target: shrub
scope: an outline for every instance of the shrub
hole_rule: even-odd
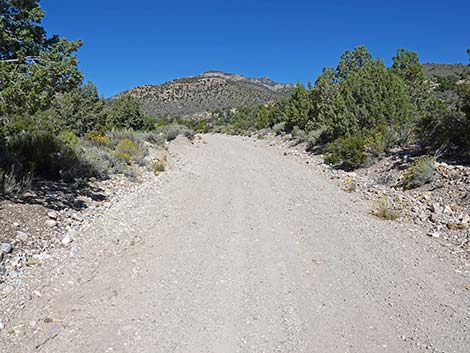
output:
[[[65,181],[71,181],[77,178],[81,178],[88,177],[93,175],[93,171],[86,161],[81,158],[78,151],[49,132],[47,131],[28,131],[10,136],[7,143],[6,152],[2,157],[2,164],[9,166],[16,166],[15,171],[19,175],[25,175],[29,173],[47,179],[56,180],[61,179]],[[69,141],[69,143],[76,143],[76,140],[70,134],[61,136]]]
[[[401,217],[401,210],[396,206],[395,202],[392,201],[385,198],[383,198],[378,200],[374,206],[371,211],[371,213],[379,218],[386,220],[395,220]]]
[[[178,135],[182,134],[187,138],[191,140],[194,138],[194,131],[191,129],[185,126],[177,124],[172,124],[167,126],[166,126],[160,130],[161,134],[164,136],[167,141],[171,141],[175,139]]]
[[[283,122],[278,123],[273,126],[272,129],[276,135],[279,135],[285,132],[286,126],[286,122],[283,121]]]
[[[14,171],[14,166],[9,173],[7,173],[0,169],[0,195],[16,195],[31,188],[32,179],[32,175],[29,173],[20,177],[17,176]]]
[[[80,140],[73,132],[67,131],[63,131],[59,134],[58,139],[63,143],[77,152],[80,148]]]
[[[145,155],[144,151],[141,148],[138,143],[129,139],[121,139],[115,148],[114,156],[130,165],[134,161],[140,163]]]
[[[150,119],[145,116],[141,109],[138,99],[128,94],[126,94],[114,99],[112,102],[108,112],[108,124],[110,128],[124,129],[143,130],[147,128],[149,124],[153,125],[154,121],[150,122]]]
[[[306,132],[298,127],[299,126],[294,126],[294,127],[291,133],[292,138],[294,139],[299,143],[305,141],[307,136]]]
[[[98,146],[102,145],[106,146],[109,145],[110,141],[109,137],[105,135],[101,132],[94,132],[87,135],[88,139],[93,143]]]
[[[305,138],[305,142],[307,143],[307,150],[311,150],[320,142],[321,138],[325,131],[324,129],[317,129],[309,132],[308,133]]]
[[[404,189],[411,189],[422,186],[427,183],[431,182],[435,173],[435,166],[436,158],[431,156],[421,156],[412,163],[405,173],[403,185]]]
[[[329,144],[327,146],[325,150],[325,161],[330,164],[343,167],[345,169],[355,169],[367,164],[367,156],[365,152],[365,142],[363,138],[356,136],[350,137],[341,137]]]

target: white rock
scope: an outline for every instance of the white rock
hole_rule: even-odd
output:
[[[75,243],[74,246],[73,244],[70,251],[70,255],[72,258],[76,258],[80,256],[80,252],[78,247]]]
[[[19,240],[24,242],[28,240],[29,236],[29,234],[21,231],[17,231],[16,234],[16,238]]]
[[[52,227],[56,226],[57,222],[55,220],[49,219],[51,220],[47,220],[45,223],[47,226],[52,228]]]
[[[64,237],[61,241],[61,243],[65,246],[73,242],[73,239],[69,236],[68,235]]]
[[[434,238],[440,238],[440,233],[438,232],[432,232],[427,235],[430,236]]]
[[[0,246],[0,253],[9,254],[12,250],[12,245],[8,243],[1,243]]]
[[[57,216],[57,212],[53,211],[51,211],[47,213],[48,217],[54,220],[56,220],[58,215]]]

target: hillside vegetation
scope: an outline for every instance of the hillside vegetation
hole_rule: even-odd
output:
[[[470,157],[470,83],[460,65],[455,66],[453,73],[460,69],[461,77],[452,79],[443,75],[426,80],[425,70],[416,53],[403,49],[398,49],[391,67],[386,67],[382,60],[374,58],[364,45],[342,53],[336,68],[325,68],[313,85],[297,85],[288,99],[250,109],[214,111],[212,119],[203,126],[205,131],[219,131],[235,134],[244,134],[263,129],[271,129],[277,133],[287,133],[300,142],[306,141],[310,148],[323,152],[327,162],[337,167],[352,169],[367,166],[395,149],[412,148],[416,153],[450,158],[468,162]],[[445,75],[452,71],[439,71]]]
[[[124,94],[108,105],[99,95],[96,87],[91,83],[83,83],[83,76],[78,68],[75,53],[81,45],[81,41],[69,41],[58,36],[48,36],[40,23],[44,15],[38,0],[0,1],[0,25],[2,36],[0,44],[0,194],[14,195],[28,188],[38,179],[55,180],[74,182],[91,178],[106,178],[109,174],[118,173],[135,176],[139,166],[153,167],[147,155],[149,145],[162,145],[165,140],[172,139],[180,132],[192,137],[191,132],[187,128],[174,125],[156,130],[154,120],[144,114],[136,98]]]
[[[279,84],[267,78],[257,79],[215,71],[209,71],[197,76],[181,78],[159,85],[147,85],[134,88],[124,93],[139,99],[143,110],[148,114],[156,117],[165,116],[187,116],[205,112],[210,112],[217,109],[230,108],[250,107],[278,100],[289,95],[294,85]]]
[[[198,132],[248,133],[269,128],[279,134],[288,133],[297,141],[307,141],[309,149],[323,152],[328,162],[337,167],[352,169],[368,165],[397,148],[413,148],[419,153],[468,161],[470,157],[470,86],[463,65],[452,66],[452,76],[425,77],[434,71],[447,75],[450,71],[441,70],[442,66],[422,66],[415,52],[399,49],[393,59],[393,65],[387,68],[383,61],[375,58],[364,46],[345,51],[334,68],[325,68],[314,84],[293,86],[278,84],[268,79],[255,79],[214,71],[197,76],[180,79],[158,86],[137,87],[106,102],[92,83],[84,83],[75,54],[81,45],[81,41],[69,41],[58,36],[48,36],[40,23],[44,15],[37,0],[1,2],[0,28],[3,36],[0,45],[0,193],[14,193],[24,189],[37,179],[72,181],[94,177],[106,178],[110,173],[134,174],[137,165],[146,163],[147,144],[160,144],[182,133],[191,138],[193,128]],[[183,116],[211,110],[210,119],[188,119]]]
[[[460,79],[470,76],[470,66],[465,64],[439,64],[427,63],[423,65],[425,77],[428,79],[442,78],[450,76],[456,77]]]

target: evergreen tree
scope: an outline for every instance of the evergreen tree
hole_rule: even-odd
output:
[[[294,126],[298,126],[299,128],[304,130],[308,127],[309,119],[311,112],[313,108],[313,102],[309,98],[309,94],[305,87],[301,84],[297,84],[293,90],[292,94],[289,100],[286,105],[285,112],[285,118],[288,124],[288,128],[292,129]]]
[[[77,59],[73,54],[81,45],[80,41],[71,42],[57,36],[47,37],[45,30],[40,24],[44,14],[37,0],[0,0],[0,31],[1,35],[0,46],[0,117],[6,118],[12,114],[31,113],[47,108],[56,94],[70,91],[81,83],[83,77],[77,67]]]
[[[357,71],[368,63],[372,60],[372,55],[365,46],[358,46],[351,51],[347,50],[341,55],[339,64],[336,69],[336,76],[337,80],[345,80],[351,72]]]
[[[99,96],[96,86],[92,83],[88,83],[60,96],[52,103],[52,107],[46,114],[51,117],[56,130],[67,130],[73,132],[78,135],[83,135],[90,132],[103,130],[106,126],[106,118],[105,103],[104,99]]]
[[[113,100],[108,112],[108,125],[112,128],[141,130],[146,128],[147,124],[146,118],[141,109],[138,99],[129,94],[125,94]]]

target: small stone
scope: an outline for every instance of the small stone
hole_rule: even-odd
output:
[[[11,225],[15,228],[19,228],[20,227],[20,223],[16,222],[15,222]]]
[[[435,202],[434,201],[431,205],[431,211],[435,213],[439,213],[438,214],[442,213],[444,209],[439,203]]]
[[[52,228],[52,227],[56,226],[57,222],[55,220],[49,219],[51,220],[47,220],[45,223],[45,225]]]
[[[29,236],[29,234],[21,231],[17,231],[16,234],[16,238],[21,241],[24,242],[28,240]]]
[[[11,253],[12,249],[12,245],[8,243],[1,243],[0,246],[0,253],[8,254]]]
[[[75,243],[74,246],[73,244],[70,251],[70,255],[72,258],[76,258],[80,256],[80,252],[78,247]]]
[[[68,235],[64,237],[61,241],[61,243],[65,246],[73,242],[73,239],[69,236]]]
[[[435,238],[440,238],[440,233],[438,232],[430,232],[432,233],[428,233],[428,236]]]
[[[52,211],[51,211],[47,213],[48,217],[54,220],[56,220],[58,216],[57,213],[58,212]]]
[[[10,285],[6,285],[2,290],[2,294],[5,295],[7,295],[13,292],[15,289],[14,287]]]
[[[0,320],[0,331],[4,329],[5,327],[5,326],[2,320]]]

